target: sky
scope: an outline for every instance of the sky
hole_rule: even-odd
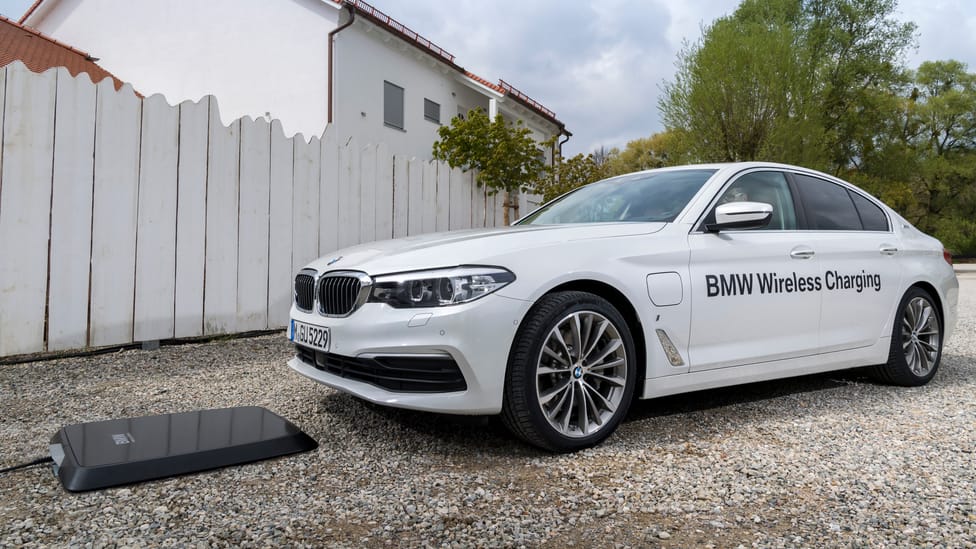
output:
[[[491,81],[503,79],[554,111],[573,136],[563,150],[570,155],[590,152],[599,147],[624,147],[628,141],[663,130],[657,106],[662,86],[673,78],[677,54],[685,41],[694,42],[700,38],[702,26],[733,11],[740,0],[522,0],[515,3],[479,0],[370,0],[371,4],[455,55],[457,64]],[[897,18],[916,23],[918,47],[905,60],[912,69],[925,60],[956,59],[967,63],[971,72],[976,72],[976,0],[898,0]],[[0,14],[17,21],[33,0],[0,0]]]

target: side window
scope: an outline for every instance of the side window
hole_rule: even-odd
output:
[[[864,230],[869,231],[888,231],[889,227],[887,217],[881,208],[871,201],[858,193],[853,192],[849,192],[852,200],[860,217]]]
[[[746,201],[770,204],[773,208],[772,218],[769,224],[760,230],[795,230],[797,226],[796,215],[791,193],[785,176],[782,172],[768,171],[762,172],[752,172],[744,175],[735,180],[723,193],[719,199],[718,204]],[[714,211],[708,215],[710,219],[714,219]]]
[[[841,230],[845,231],[862,230],[862,226],[860,218],[853,202],[846,188],[822,179],[799,174],[795,174],[798,190],[807,219],[807,229],[814,230]]]
[[[391,127],[402,130],[404,129],[404,88],[384,80],[384,124]]]

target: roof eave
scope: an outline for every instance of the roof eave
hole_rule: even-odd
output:
[[[25,25],[27,20],[40,6],[45,0],[36,0],[27,10],[24,14],[18,21],[18,24]]]

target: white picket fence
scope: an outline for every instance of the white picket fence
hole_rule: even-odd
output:
[[[384,144],[337,143],[331,128],[307,142],[301,135],[286,139],[278,121],[242,119],[222,126],[215,97],[170,106],[161,95],[140,99],[128,85],[116,93],[109,79],[94,85],[86,74],[73,79],[63,68],[36,75],[18,62],[0,69],[0,98],[3,120],[0,166],[0,356],[129,344],[139,342],[280,328],[287,322],[293,274],[306,262],[339,248],[363,242],[436,231],[503,225],[502,196],[488,196],[474,184],[472,174],[449,168],[446,164],[392,155]],[[521,212],[528,212],[527,197],[522,196]]]

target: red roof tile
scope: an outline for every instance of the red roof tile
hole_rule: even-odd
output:
[[[80,73],[87,73],[96,84],[107,77],[112,78],[116,91],[122,87],[123,82],[95,63],[95,59],[84,52],[46,36],[32,28],[24,26],[0,15],[0,66],[4,66],[16,60],[20,60],[33,72],[42,72],[53,67],[65,67],[72,76],[76,76]]]
[[[505,94],[505,90],[499,85],[491,82],[469,71],[465,71],[465,75],[481,84],[486,86],[501,94]]]

